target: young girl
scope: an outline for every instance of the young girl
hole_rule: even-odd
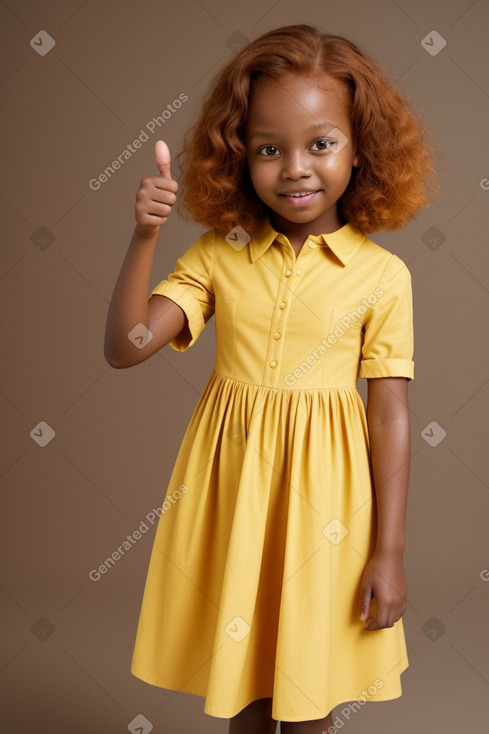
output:
[[[409,454],[408,381],[414,377],[411,277],[403,261],[364,235],[405,225],[426,203],[435,178],[419,124],[395,89],[357,47],[342,37],[323,34],[308,25],[294,25],[268,32],[239,53],[218,76],[205,101],[201,117],[186,138],[182,159],[183,203],[193,219],[208,228],[177,261],[175,271],[148,293],[156,239],[177,200],[168,146],[160,140],[155,149],[160,176],[144,178],[137,193],[135,231],[114,292],[107,323],[105,356],[115,369],[139,364],[167,344],[179,352],[194,344],[211,316],[215,315],[216,351],[214,366],[186,430],[163,503],[146,582],[131,671],[153,685],[205,696],[205,714],[230,719],[230,734],[273,732],[279,719],[282,733],[335,732],[346,709],[332,719],[332,707],[349,701],[349,716],[367,701],[389,700],[401,695],[400,675],[408,665],[402,619],[407,604],[403,557]],[[359,376],[368,379],[368,404],[366,412],[356,386]]]

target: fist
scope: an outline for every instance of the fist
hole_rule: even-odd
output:
[[[135,216],[139,233],[144,237],[153,237],[157,234],[161,225],[165,224],[173,206],[177,200],[176,194],[178,190],[178,183],[171,178],[171,160],[169,148],[166,143],[160,140],[156,143],[155,152],[156,162],[160,175],[148,177],[142,179],[136,198]]]

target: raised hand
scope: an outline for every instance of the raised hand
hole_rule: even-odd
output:
[[[143,237],[148,238],[157,236],[160,226],[165,224],[177,199],[176,194],[178,190],[178,183],[171,178],[171,161],[170,150],[164,141],[160,140],[156,143],[155,150],[156,163],[161,175],[143,178],[136,196],[135,213],[138,233]]]

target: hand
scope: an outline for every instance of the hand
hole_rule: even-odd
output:
[[[376,552],[369,561],[363,574],[361,590],[361,621],[365,620],[364,629],[369,631],[392,627],[401,617],[407,607],[407,591],[402,556],[394,552]],[[369,611],[372,595],[375,599],[377,608],[377,616],[367,618]]]
[[[160,175],[142,179],[136,198],[135,212],[138,232],[143,237],[153,237],[158,234],[160,226],[165,224],[173,206],[177,200],[176,195],[179,186],[171,177],[170,167],[171,161],[169,148],[166,143],[160,140],[156,144],[155,150],[156,160]]]

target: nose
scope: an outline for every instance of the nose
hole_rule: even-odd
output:
[[[291,152],[285,156],[283,160],[282,177],[285,179],[290,179],[297,180],[303,177],[310,177],[310,168],[305,154],[300,151],[294,151],[296,152]]]

